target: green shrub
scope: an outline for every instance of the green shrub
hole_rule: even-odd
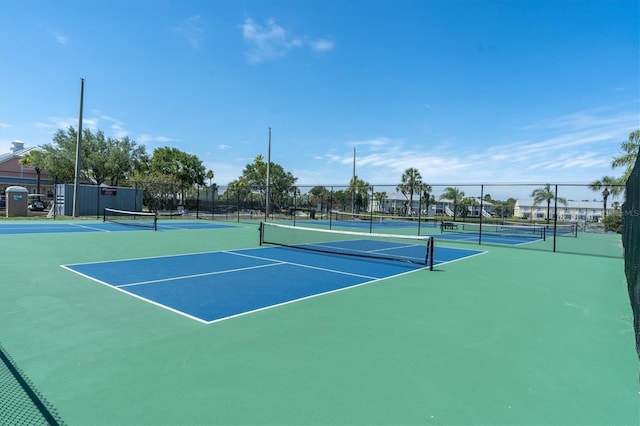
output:
[[[608,214],[605,220],[605,230],[618,233],[621,233],[622,223],[622,215],[620,211],[613,211]]]

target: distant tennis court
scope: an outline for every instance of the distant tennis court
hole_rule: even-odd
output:
[[[9,221],[5,223],[0,222],[0,235],[19,234],[40,234],[63,233],[108,232],[123,232],[149,230],[150,228],[147,223],[140,226],[130,226],[126,224],[93,220],[82,220],[71,222],[66,221],[28,222]],[[158,222],[158,231],[187,230],[226,228],[232,225],[209,221],[197,220],[165,220]]]

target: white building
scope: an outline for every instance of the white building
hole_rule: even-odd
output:
[[[557,202],[558,216],[558,221],[585,222],[600,222],[604,216],[604,206],[602,201],[573,201],[569,200],[566,205]],[[516,217],[524,219],[543,220],[547,219],[547,203],[543,202],[535,205],[533,199],[518,199],[515,204],[514,215]],[[552,200],[549,211],[549,216],[552,220],[555,216],[554,200]],[[612,203],[608,203],[607,210],[608,212],[613,210]]]
[[[411,205],[411,211],[415,216],[421,208],[420,214],[428,216],[443,215],[454,216],[453,211],[454,205],[452,200],[443,199],[430,202],[428,208],[425,202],[420,203],[420,195],[415,193]],[[380,202],[373,200],[373,210],[379,212],[387,213],[406,214],[409,206],[409,200],[401,193],[395,193],[387,194],[385,199]],[[472,205],[468,206],[468,217],[478,217],[480,214],[480,199],[475,199],[476,205]],[[493,204],[484,200],[482,203],[482,215],[485,217],[490,217],[493,210]]]

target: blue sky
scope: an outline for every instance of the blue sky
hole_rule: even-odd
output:
[[[425,181],[433,184],[526,182],[587,183],[606,175],[619,176],[623,170],[611,170],[611,159],[621,153],[619,144],[640,126],[640,6],[636,0],[574,1],[390,1],[134,0],[90,1],[0,0],[0,153],[8,152],[12,140],[21,140],[28,146],[50,143],[55,130],[78,125],[80,78],[85,78],[84,126],[113,137],[128,136],[152,152],[155,147],[171,146],[198,156],[215,174],[214,182],[223,185],[237,178],[257,154],[267,155],[268,128],[272,129],[271,159],[298,177],[298,184],[346,184],[351,179],[354,147],[357,176],[372,184],[398,184],[405,168],[417,167]]]

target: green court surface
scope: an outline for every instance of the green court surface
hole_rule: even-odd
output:
[[[0,235],[0,345],[61,422],[71,425],[185,425],[189,424],[346,425],[640,425],[639,369],[618,235],[580,235],[569,244],[594,244],[594,254],[606,248],[613,256],[580,255],[494,246],[475,246],[488,253],[435,267],[435,271],[421,270],[211,324],[203,324],[65,270],[62,265],[257,247],[257,223],[217,229]],[[23,398],[0,403],[0,424],[27,424]],[[436,246],[472,248],[436,239]],[[296,276],[283,276],[281,280],[296,280]]]

